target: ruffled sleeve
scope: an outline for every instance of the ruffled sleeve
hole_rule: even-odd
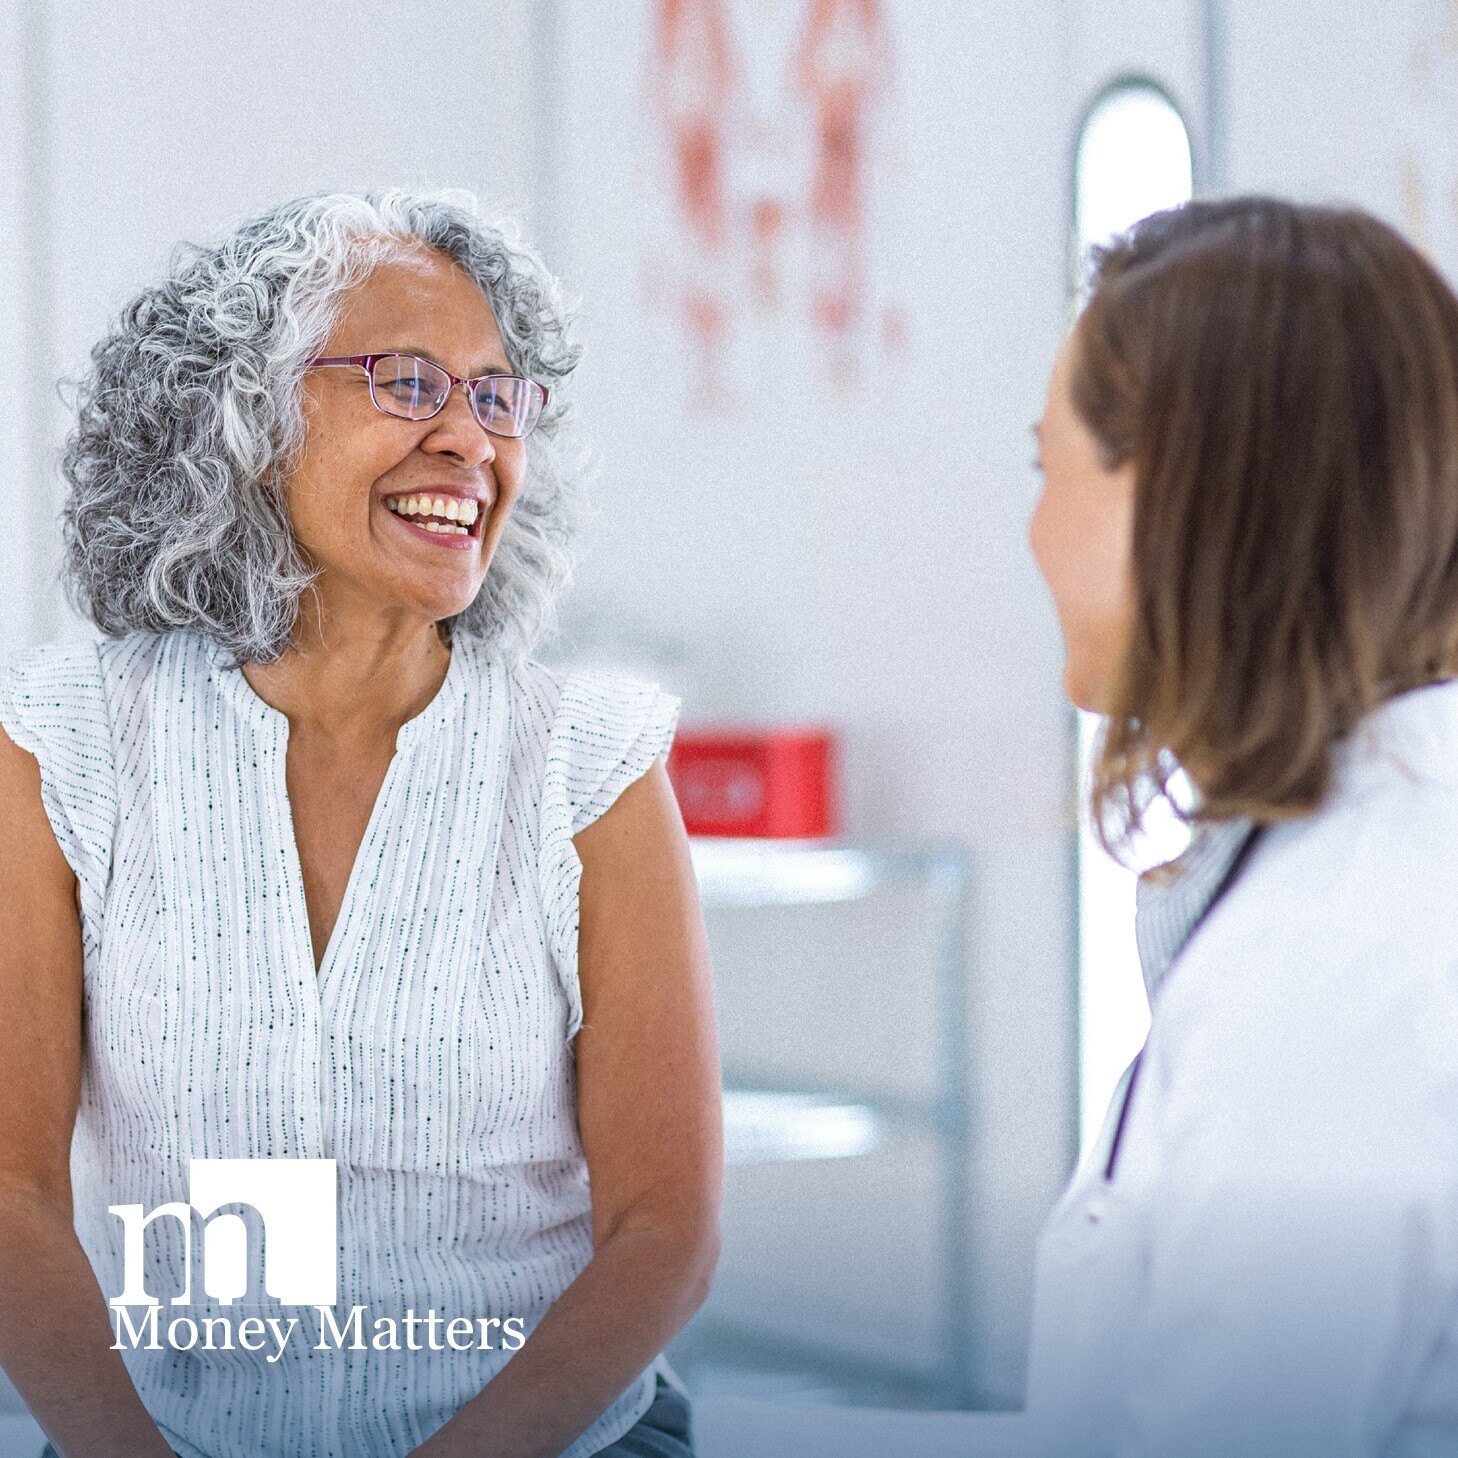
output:
[[[40,772],[42,803],[61,851],[78,878],[86,955],[95,956],[99,943],[118,807],[110,728],[97,641],[85,641],[38,645],[12,650],[0,660],[0,723],[13,742],[36,758]]]
[[[541,876],[547,935],[569,1008],[567,1036],[570,1040],[581,1027],[582,1009],[578,970],[578,893],[582,868],[572,838],[603,815],[627,786],[642,776],[670,746],[681,702],[650,683],[598,672],[580,671],[567,675],[561,690],[547,748],[541,811]]]

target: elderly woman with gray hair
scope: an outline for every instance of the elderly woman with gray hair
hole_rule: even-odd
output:
[[[690,1454],[688,1402],[660,1352],[705,1297],[716,1257],[722,1150],[710,976],[686,840],[662,762],[678,704],[653,686],[604,674],[550,671],[527,657],[569,568],[568,374],[579,356],[554,285],[536,260],[460,194],[304,197],[251,220],[216,246],[185,249],[95,349],[65,459],[66,592],[103,637],[12,651],[0,687],[0,1362],[64,1458],[368,1458]]]

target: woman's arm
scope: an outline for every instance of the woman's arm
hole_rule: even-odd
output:
[[[576,1040],[579,1123],[591,1179],[595,1255],[500,1373],[415,1452],[425,1458],[554,1458],[620,1395],[705,1300],[716,1260],[722,1179],[722,1100],[709,964],[687,838],[661,759],[574,841],[583,866],[579,903],[579,969],[584,1019]]]
[[[81,1089],[82,947],[75,875],[59,848],[43,807],[38,762],[0,730],[0,1363],[63,1458],[171,1458],[171,1450],[142,1404],[114,1341],[104,1295],[73,1227],[69,1148]]]

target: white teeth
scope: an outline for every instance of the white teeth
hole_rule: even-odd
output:
[[[469,527],[475,523],[480,511],[479,503],[472,499],[413,495],[403,498],[391,498],[385,503],[390,510],[403,517],[418,516],[438,516],[460,525],[447,527],[444,523],[420,523],[439,531],[446,531],[456,534],[470,535]]]

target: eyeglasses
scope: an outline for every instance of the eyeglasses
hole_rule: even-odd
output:
[[[393,353],[313,358],[308,367],[348,366],[365,369],[373,405],[386,414],[413,420],[431,419],[443,410],[455,386],[465,386],[474,417],[486,432],[503,438],[520,439],[529,435],[537,424],[548,397],[548,389],[527,378],[510,375],[488,375],[467,379],[457,377],[433,362],[414,355]]]

